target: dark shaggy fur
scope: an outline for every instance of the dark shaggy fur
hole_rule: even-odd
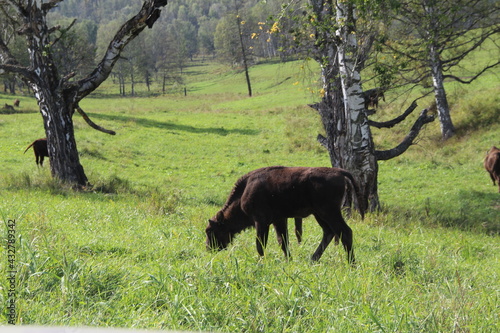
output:
[[[379,88],[375,88],[366,91],[362,93],[362,97],[364,98],[364,106],[367,111],[369,106],[373,106],[376,110],[378,108],[379,98],[382,98],[385,102],[385,98],[383,89]]]
[[[493,146],[489,151],[486,156],[484,162],[484,166],[487,171],[489,174],[493,182],[493,185],[495,185],[495,182],[498,182],[499,190],[500,193],[500,149],[495,146]]]
[[[301,224],[301,219],[312,214],[323,229],[323,238],[318,248],[312,256],[312,260],[318,260],[328,245],[334,237],[340,237],[350,262],[354,262],[354,254],[352,248],[352,231],[343,218],[341,212],[341,207],[348,183],[353,188],[363,217],[364,211],[360,192],[352,175],[347,171],[336,168],[329,168],[287,167],[275,166],[255,170],[241,177],[236,183],[227,201],[221,210],[210,220],[206,229],[207,241],[207,248],[220,250],[226,248],[236,234],[247,228],[255,227],[257,232],[256,244],[258,253],[262,256],[267,242],[270,224],[274,226],[280,245],[286,257],[290,255],[288,243],[287,218],[295,218],[297,235],[300,241],[302,235]]]
[[[29,148],[33,147],[34,152],[36,160],[36,164],[42,166],[43,166],[44,157],[49,157],[48,153],[47,144],[47,139],[45,138],[41,138],[43,139],[38,139],[28,146],[24,152],[25,153]]]

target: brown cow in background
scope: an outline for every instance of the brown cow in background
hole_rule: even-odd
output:
[[[47,144],[47,139],[45,138],[41,138],[43,139],[38,139],[28,146],[24,152],[25,153],[29,148],[33,147],[34,152],[36,160],[36,165],[40,164],[40,166],[43,166],[43,163],[44,157],[49,157],[48,153]]]
[[[367,111],[368,107],[372,106],[376,109],[378,108],[379,98],[382,98],[385,102],[384,89],[380,88],[373,88],[375,89],[370,89],[363,92],[362,93],[361,95],[364,99],[364,106]]]
[[[489,173],[494,185],[495,185],[495,182],[498,182],[499,190],[500,193],[500,149],[493,145],[487,154],[484,161],[484,166],[485,168],[488,172]]]

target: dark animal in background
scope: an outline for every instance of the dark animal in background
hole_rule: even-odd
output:
[[[485,169],[487,170],[493,182],[494,186],[496,181],[497,183],[498,181],[499,191],[500,194],[500,149],[495,146],[492,146],[485,157],[484,164]]]
[[[381,98],[385,101],[384,90],[381,88],[373,88],[375,89],[370,89],[362,93],[362,97],[364,98],[364,106],[367,111],[370,105],[376,109],[378,108],[379,98]]]
[[[21,100],[17,99],[14,101],[14,105],[15,107],[19,107],[20,103],[20,101]]]
[[[14,107],[13,106],[6,103],[5,102],[4,108],[5,110],[10,111],[15,111]]]
[[[343,169],[323,167],[319,168],[274,166],[255,170],[241,177],[236,183],[228,199],[222,209],[210,220],[206,230],[207,237],[206,242],[207,248],[211,250],[221,250],[227,247],[236,234],[247,228],[255,227],[257,234],[256,242],[257,252],[262,256],[267,243],[269,228],[272,223],[277,234],[278,241],[285,255],[290,256],[288,243],[287,218],[301,219],[313,214],[323,231],[323,239],[312,256],[312,260],[319,260],[324,251],[334,237],[340,237],[350,262],[354,263],[354,253],[352,247],[352,230],[346,223],[342,216],[341,207],[348,183],[353,188],[355,193],[361,215],[364,215],[364,203],[361,197],[359,189],[352,175]]]
[[[41,138],[43,139],[38,139],[28,146],[24,152],[25,153],[29,148],[33,147],[34,152],[36,160],[36,165],[40,164],[40,166],[43,166],[43,163],[44,157],[49,157],[48,153],[47,144],[47,139],[45,138]]]

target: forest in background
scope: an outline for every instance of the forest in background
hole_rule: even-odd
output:
[[[215,59],[236,67],[241,63],[241,51],[237,21],[237,14],[241,19],[241,31],[248,58],[251,64],[255,63],[264,58],[284,57],[286,53],[277,51],[284,49],[278,37],[270,35],[267,21],[271,14],[280,12],[282,0],[263,1],[253,0],[244,1],[222,0],[191,0],[171,1],[164,9],[153,30],[148,29],[135,40],[124,51],[113,72],[113,80],[120,84],[120,94],[134,95],[134,84],[145,83],[149,88],[152,82],[162,84],[164,93],[167,86],[182,86],[182,73],[187,61],[191,61],[195,57]],[[76,79],[89,72],[102,57],[113,35],[142,5],[142,1],[114,0],[110,1],[90,0],[86,1],[68,0],[61,3],[48,15],[52,25],[61,25],[60,38],[54,46],[60,67],[65,73],[76,72]],[[12,49],[18,59],[23,63],[29,62],[24,53],[24,41],[19,37]],[[8,81],[15,78],[4,79],[4,90],[15,93],[16,85],[9,85]]]
[[[308,1],[302,0],[286,2],[282,0],[245,0],[241,1],[227,0],[179,0],[170,2],[163,9],[154,29],[147,29],[125,49],[112,74],[113,82],[120,84],[120,95],[135,95],[135,84],[146,84],[148,91],[153,83],[160,85],[162,92],[182,90],[184,82],[182,75],[188,62],[196,58],[202,60],[208,59],[221,62],[238,70],[243,70],[243,58],[247,60],[250,66],[269,59],[283,61],[309,57],[314,39],[306,23],[314,18],[309,16]],[[111,39],[118,30],[143,5],[141,0],[126,1],[122,0],[64,0],[47,16],[53,26],[61,26],[56,33],[58,40],[53,46],[53,53],[63,76],[75,71],[77,80],[90,72],[101,59]],[[382,1],[377,5],[367,3],[359,5],[359,10],[364,11],[363,18],[358,24],[358,36],[361,49],[363,44],[378,34],[379,44],[370,51],[370,74],[364,77],[364,81],[374,80],[369,87],[399,85],[389,81],[399,72],[406,84],[413,79],[404,74],[410,68],[414,74],[428,76],[427,63],[418,64],[416,60],[410,64],[387,45],[384,54],[379,47],[389,38],[395,40],[408,39],[410,44],[414,36],[403,31],[400,24],[392,17],[390,27],[385,21],[396,12],[385,13],[391,2]],[[3,38],[21,64],[28,64],[24,38],[18,35],[0,13],[0,23]],[[13,93],[23,88],[23,83],[11,76],[3,75],[2,79],[4,84],[3,91]],[[419,82],[425,88],[429,88],[432,84],[430,77]],[[495,9],[494,0],[479,0],[490,4]],[[491,24],[499,20],[493,13]],[[274,25],[279,19],[279,28]],[[241,52],[243,43],[245,55]]]

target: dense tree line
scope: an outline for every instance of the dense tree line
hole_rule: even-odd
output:
[[[166,90],[169,85],[182,83],[182,73],[187,63],[196,56],[213,58],[238,68],[247,60],[250,66],[262,59],[293,56],[312,47],[316,39],[307,37],[308,32],[301,28],[302,23],[297,18],[307,12],[308,1],[304,0],[242,0],[178,0],[169,2],[156,23],[158,28],[142,34],[123,53],[112,75],[122,95],[134,93],[134,86],[138,81],[149,88],[152,82],[159,84]],[[64,0],[48,16],[49,22],[61,26],[59,40],[55,45],[56,60],[67,73],[76,72],[76,77],[83,75],[102,57],[110,37],[129,16],[140,8],[142,0]],[[427,59],[412,57],[412,51],[405,54],[393,45],[402,45],[402,50],[411,50],[411,46],[403,44],[407,39],[410,44],[418,36],[420,30],[425,37],[426,14],[420,16],[408,11],[411,6],[429,7],[435,1],[427,0],[399,2],[398,9],[384,12],[385,22],[379,18],[374,22],[364,22],[358,30],[365,26],[379,35],[383,51],[396,54],[384,59],[404,59],[404,69],[400,63],[384,63],[379,56],[375,69],[380,75],[375,84],[388,87],[396,77],[395,70],[403,74],[409,71],[418,76],[431,71],[423,69],[411,72],[412,68],[429,68]],[[475,0],[473,4],[466,1],[450,4],[446,3],[434,12],[443,17],[451,17],[451,13],[459,17],[449,25],[454,29],[461,25],[468,30],[486,26],[484,20],[475,20],[476,16],[485,17],[483,12],[468,14],[472,6],[486,9],[494,24],[498,21],[498,5],[488,0]],[[3,39],[10,41],[10,47],[23,64],[27,62],[22,51],[24,45],[8,21],[1,19]],[[15,93],[16,85],[13,77],[3,78],[4,89]],[[284,14],[280,18],[280,34],[273,33],[273,21],[269,17]],[[408,82],[426,86],[429,76],[423,75],[420,79],[408,78]],[[243,59],[242,49],[239,45],[240,30],[247,59]],[[416,25],[415,30],[407,21],[403,26],[405,13],[409,13],[408,19]],[[375,38],[374,33],[359,41],[366,43],[367,39]],[[383,4],[391,1],[379,1],[375,3]],[[445,30],[438,25],[436,29]],[[418,37],[415,44],[419,46]],[[238,30],[237,22],[241,22]],[[298,36],[299,32],[306,35]]]
[[[192,60],[195,55],[216,59],[236,67],[241,66],[243,62],[241,50],[233,47],[239,38],[236,23],[236,16],[240,15],[242,26],[242,35],[250,62],[255,63],[258,59],[278,56],[278,39],[266,32],[270,29],[266,24],[270,13],[279,11],[281,1],[275,0],[264,2],[257,0],[236,1],[232,0],[181,0],[171,2],[166,6],[156,24],[157,28],[141,35],[124,51],[113,72],[113,79],[119,86],[121,95],[134,94],[134,85],[139,82],[149,87],[154,80],[166,90],[167,86],[182,81],[182,73],[187,61]],[[107,47],[111,36],[115,33],[124,21],[140,8],[142,1],[112,0],[67,0],[60,3],[48,16],[48,20],[56,26],[60,26],[58,42],[55,46],[56,61],[66,73],[76,72],[76,77],[83,75],[101,58]],[[27,63],[28,59],[22,59],[23,43],[12,28],[5,27],[2,31],[5,40],[10,41],[10,46],[19,57],[21,63]],[[6,90],[15,91],[14,77],[3,78]],[[10,23],[1,19],[2,25]],[[13,47],[14,42],[19,45]]]
[[[273,0],[264,2],[257,0],[237,1],[233,0],[181,0],[169,2],[156,23],[156,29],[146,32],[140,36],[124,51],[113,72],[113,78],[120,88],[119,92],[123,95],[134,93],[134,85],[139,82],[149,87],[153,81],[161,85],[165,91],[169,85],[182,83],[182,73],[187,63],[196,57],[216,59],[237,68],[243,65],[242,52],[238,45],[239,36],[236,16],[240,18],[242,35],[248,60],[252,64],[263,58],[277,57],[279,47],[278,38],[269,33],[268,19],[271,12],[279,12],[281,0]],[[142,1],[112,0],[89,0],[85,1],[73,0],[65,0],[49,15],[49,20],[64,27],[61,31],[61,41],[58,45],[61,66],[69,71],[75,71],[81,75],[99,59],[107,48],[107,43],[122,23],[134,12],[140,8]]]

